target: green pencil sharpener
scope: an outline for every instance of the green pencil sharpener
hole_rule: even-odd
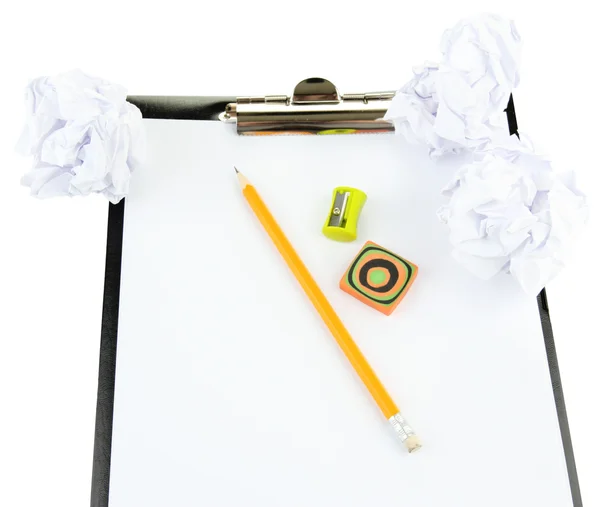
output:
[[[359,189],[348,187],[336,187],[333,192],[332,203],[329,214],[322,230],[323,234],[328,238],[336,241],[347,242],[354,241],[357,237],[357,226],[360,213],[367,198],[367,195]]]

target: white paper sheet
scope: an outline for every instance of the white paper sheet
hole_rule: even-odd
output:
[[[445,226],[435,216],[444,199],[439,192],[461,161],[432,163],[425,147],[406,145],[392,135],[262,137],[237,137],[231,127],[214,122],[147,120],[151,162],[137,173],[126,200],[109,507],[234,507],[371,507],[378,504],[411,507],[568,507],[572,503],[536,300],[523,292],[509,275],[485,282],[472,276],[452,259]],[[241,196],[233,170],[234,163],[254,183],[372,365],[423,441],[424,449],[410,456],[398,441]],[[389,318],[342,292],[337,285],[349,262],[368,238],[419,265],[419,275],[408,295]],[[369,195],[359,223],[359,240],[349,244],[331,242],[321,234],[334,186],[356,186]]]

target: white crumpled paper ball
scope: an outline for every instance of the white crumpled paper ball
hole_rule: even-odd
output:
[[[435,125],[437,112],[439,104],[436,81],[439,65],[432,62],[426,62],[423,66],[413,68],[414,78],[397,92],[386,113],[385,119],[393,121],[396,133],[401,135],[413,144],[423,143],[429,147],[431,152],[434,156],[446,151],[452,151],[447,140],[440,137],[436,132]]]
[[[397,92],[384,118],[394,123],[396,131],[414,143],[422,143],[428,146],[433,157],[437,157],[447,153],[456,153],[464,149],[476,149],[506,132],[506,119],[503,114],[507,106],[513,88],[518,85],[521,50],[521,40],[513,22],[494,15],[486,14],[463,20],[443,34],[441,46],[442,58],[439,64],[431,63],[414,69],[415,77]]]
[[[437,212],[441,220],[448,225],[454,257],[469,270],[481,278],[488,279],[500,272],[512,273],[527,293],[536,295],[561,269],[572,240],[586,220],[588,212],[585,197],[576,188],[573,173],[557,173],[548,160],[536,154],[530,141],[511,136],[498,145],[488,145],[485,150],[475,152],[473,161],[460,169],[444,191],[451,200]]]
[[[35,157],[33,167],[22,179],[23,184],[31,188],[32,195],[42,198],[63,195],[86,195],[92,193],[102,193],[113,203],[119,202],[128,192],[131,172],[142,164],[145,153],[145,139],[141,113],[137,107],[127,102],[125,88],[101,79],[89,76],[78,70],[51,77],[41,77],[32,81],[26,89],[27,121],[17,147],[18,152]]]

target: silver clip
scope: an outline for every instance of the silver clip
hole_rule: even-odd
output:
[[[340,134],[394,131],[393,124],[383,119],[395,92],[379,92],[341,95],[333,83],[323,78],[310,78],[302,81],[296,86],[292,95],[273,95],[258,97],[238,97],[235,103],[228,104],[225,111],[219,116],[223,122],[236,122],[238,134],[287,134],[291,133],[304,134]]]

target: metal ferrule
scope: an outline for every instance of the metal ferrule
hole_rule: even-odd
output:
[[[415,436],[415,433],[411,426],[409,426],[403,416],[399,413],[398,413],[388,419],[392,427],[402,442],[406,440],[411,436]]]

